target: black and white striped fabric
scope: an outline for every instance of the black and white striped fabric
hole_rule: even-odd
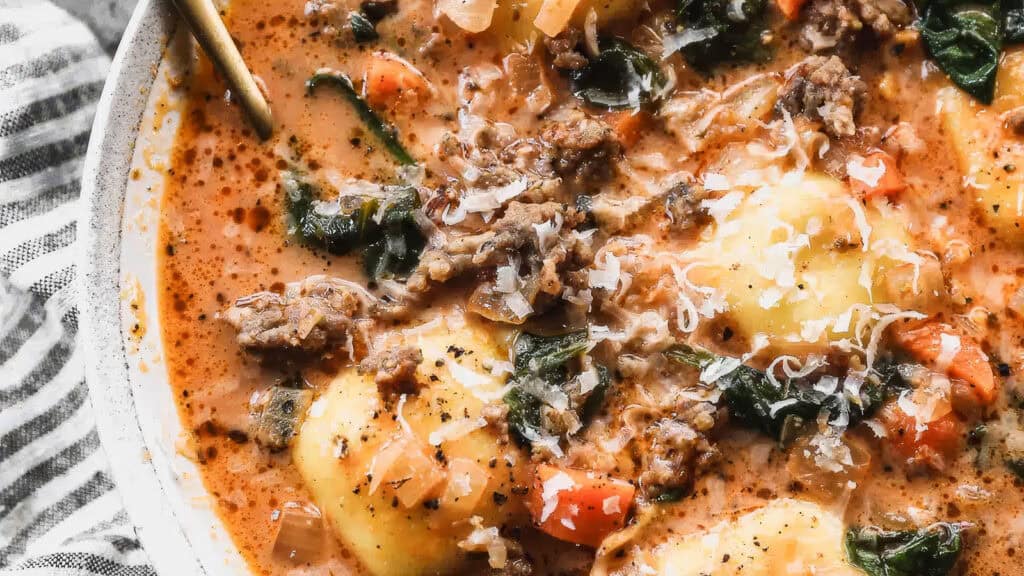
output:
[[[41,0],[0,0],[0,575],[153,575],[112,482],[95,429],[79,354],[74,276],[76,220],[79,216],[80,175],[92,120],[110,61],[90,30],[63,10]]]

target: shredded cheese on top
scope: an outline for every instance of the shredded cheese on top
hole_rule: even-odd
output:
[[[569,475],[562,471],[560,471],[542,483],[542,492],[541,497],[543,504],[540,519],[541,523],[545,522],[557,508],[559,503],[559,492],[570,490],[577,486],[575,482]]]

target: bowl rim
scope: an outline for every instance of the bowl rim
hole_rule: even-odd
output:
[[[84,163],[81,184],[82,211],[78,226],[78,265],[79,341],[84,359],[85,374],[99,438],[126,511],[156,573],[168,575],[204,575],[210,573],[202,566],[197,546],[183,528],[183,522],[166,487],[174,480],[153,459],[145,437],[128,369],[128,355],[122,330],[120,308],[122,228],[126,190],[134,148],[157,68],[178,22],[170,0],[139,0],[113,60],[98,106]]]

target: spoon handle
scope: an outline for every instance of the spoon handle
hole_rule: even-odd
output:
[[[250,72],[211,0],[173,0],[181,15],[185,19],[197,41],[225,79],[233,95],[242,106],[260,138],[268,139],[273,132],[271,110]]]

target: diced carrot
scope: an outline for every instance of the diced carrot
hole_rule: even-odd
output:
[[[923,424],[919,431],[917,420],[905,412],[897,404],[891,404],[882,411],[880,418],[887,428],[887,439],[896,450],[908,458],[924,455],[929,450],[939,454],[948,455],[954,452],[958,448],[964,427],[953,412],[948,412],[932,421]]]
[[[364,93],[367,101],[371,107],[378,108],[387,107],[402,98],[418,98],[430,93],[429,85],[421,73],[407,61],[386,52],[379,52],[372,55],[367,65],[364,76]]]
[[[795,20],[799,17],[799,13],[802,7],[806,2],[806,0],[776,0],[780,10],[787,19],[791,20]]]
[[[540,464],[536,470],[529,508],[535,525],[542,531],[561,540],[597,548],[606,536],[623,527],[635,495],[635,487],[628,482],[587,471]]]
[[[884,151],[877,150],[870,153],[864,160],[862,164],[865,168],[875,168],[883,166],[885,170],[874,185],[863,181],[854,177],[850,177],[850,186],[854,192],[865,197],[884,196],[892,196],[901,192],[906,188],[906,184],[893,157]]]
[[[610,113],[610,123],[615,134],[618,140],[624,147],[629,148],[635,145],[643,135],[643,131],[647,124],[648,116],[646,112],[640,111],[622,111]]]
[[[948,376],[962,380],[967,383],[978,402],[983,405],[991,404],[995,399],[997,394],[995,377],[986,355],[977,341],[948,324],[936,321],[930,321],[910,329],[897,325],[893,326],[893,333],[896,343],[920,362],[934,368],[942,368],[935,365],[943,354],[943,334],[948,342],[955,342],[952,338],[959,339],[959,348],[945,367],[945,371]]]

